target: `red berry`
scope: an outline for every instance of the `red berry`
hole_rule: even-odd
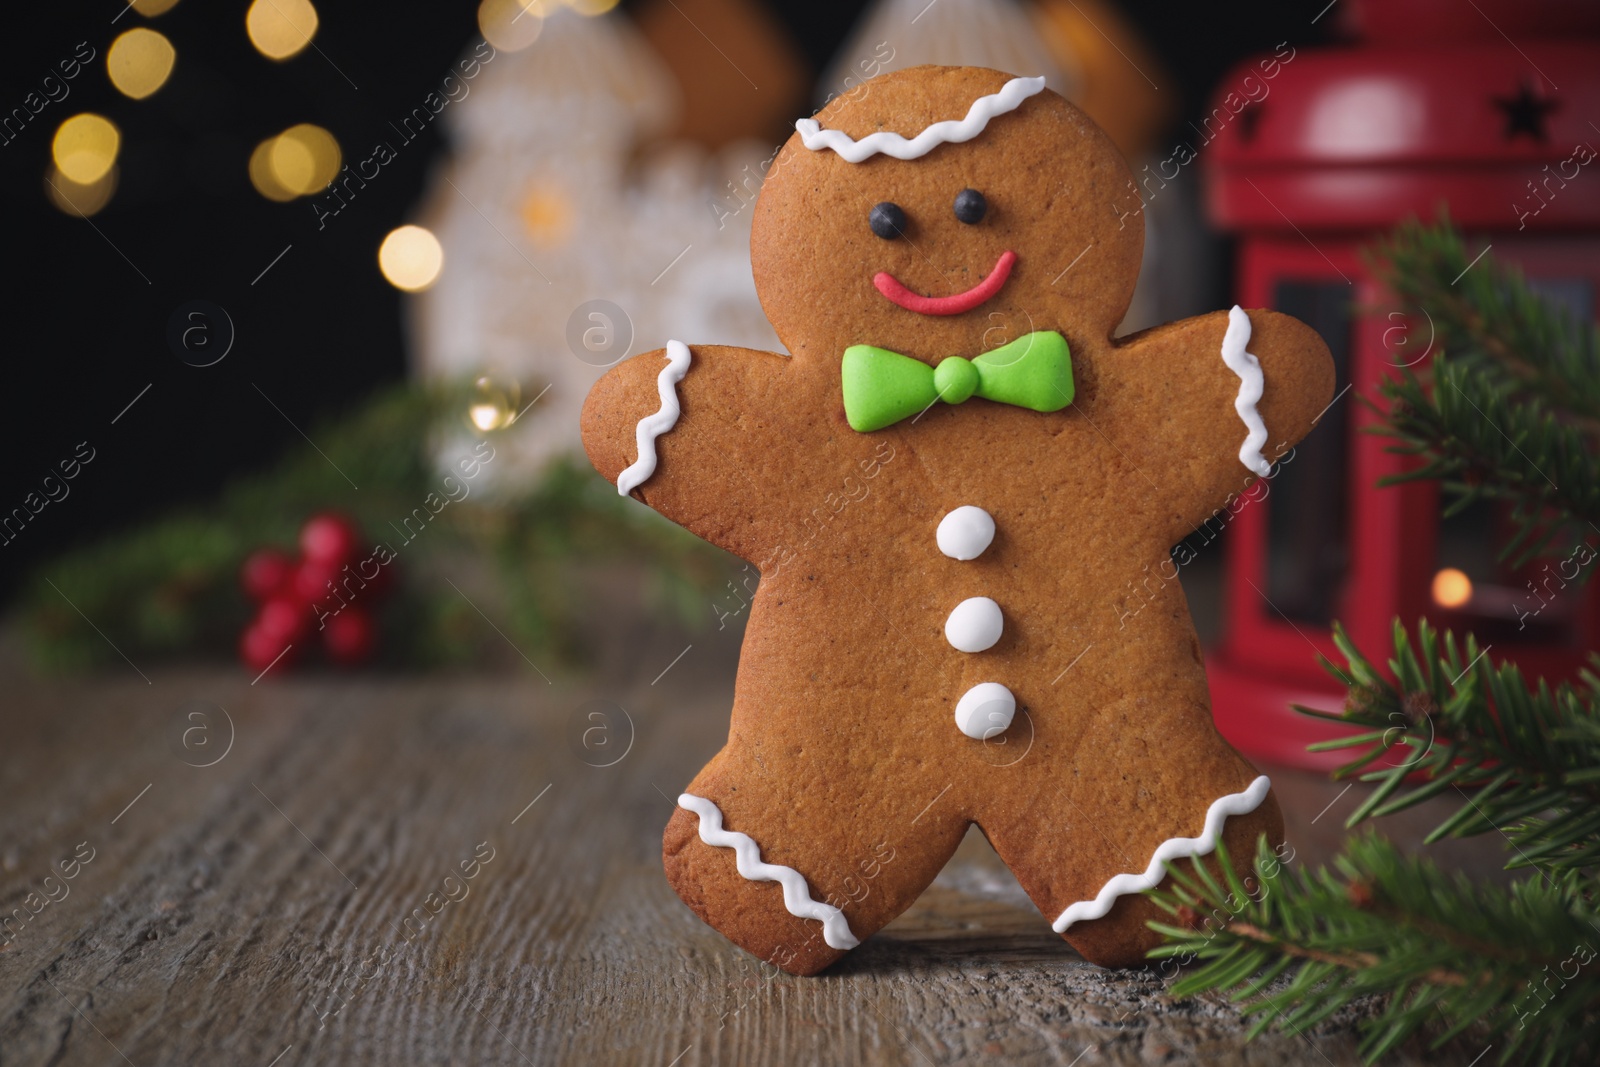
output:
[[[359,608],[347,607],[337,614],[327,618],[322,632],[324,646],[331,661],[343,665],[356,665],[364,662],[371,656],[376,644],[376,629],[370,616]]]
[[[342,599],[349,597],[342,584],[344,576],[341,563],[308,559],[300,563],[295,573],[291,594],[305,603],[312,604],[320,603],[325,611],[336,610]],[[358,583],[351,583],[351,590],[359,589]]]
[[[286,591],[292,582],[295,571],[295,562],[287,553],[275,548],[265,548],[248,555],[241,568],[240,581],[247,595],[259,602],[265,601]]]
[[[300,534],[300,545],[305,558],[310,561],[327,562],[341,565],[353,558],[360,540],[359,530],[353,521],[341,515],[329,512],[317,514],[307,521]]]
[[[280,649],[284,644],[301,642],[309,632],[313,619],[312,609],[303,601],[286,597],[279,597],[268,601],[260,610],[252,627],[258,629],[278,642]]]
[[[265,672],[270,665],[275,670],[283,669],[294,662],[300,649],[296,647],[292,648],[285,654],[287,643],[257,624],[253,624],[245,630],[240,639],[239,652],[242,661],[252,672]]]

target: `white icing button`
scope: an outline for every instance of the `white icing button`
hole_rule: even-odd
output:
[[[991,682],[985,682],[972,687],[959,699],[955,711],[956,724],[963,734],[976,740],[985,740],[1004,732],[1010,725],[1015,714],[1016,704],[1013,694],[1002,684]]]
[[[963,601],[952,610],[945,625],[945,635],[950,644],[959,651],[974,653],[990,649],[1000,638],[1003,631],[1003,615],[996,601],[987,597],[973,597]]]
[[[996,530],[994,519],[983,508],[967,505],[955,509],[947,514],[939,523],[936,534],[937,543],[941,552],[948,557],[959,560],[972,560],[982,554],[992,543]]]

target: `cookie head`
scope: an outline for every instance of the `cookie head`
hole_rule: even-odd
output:
[[[755,208],[751,263],[766,315],[794,356],[832,360],[854,343],[883,346],[931,363],[951,354],[975,354],[1035,330],[1058,330],[1070,338],[1107,337],[1126,311],[1139,269],[1143,226],[1123,208],[1132,184],[1126,164],[1109,140],[1086,116],[1035,79],[980,68],[923,66],[881,75],[832,101],[812,119],[804,120],[774,162]]]

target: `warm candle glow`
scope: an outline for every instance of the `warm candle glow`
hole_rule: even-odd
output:
[[[1473,586],[1469,577],[1459,569],[1445,568],[1437,572],[1433,579],[1431,591],[1433,600],[1440,606],[1446,608],[1458,608],[1468,603],[1472,597]]]

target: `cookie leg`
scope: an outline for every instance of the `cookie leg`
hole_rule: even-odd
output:
[[[814,975],[829,966],[907,908],[941,869],[965,833],[966,820],[927,817],[910,837],[876,829],[871,798],[883,784],[836,782],[826,796],[775,797],[768,783],[734,784],[712,765],[684,792],[663,836],[663,859],[667,877],[676,892],[703,921],[758,958],[793,975]],[[831,811],[828,797],[837,798],[838,811]]]
[[[1252,867],[1258,838],[1264,833],[1274,848],[1283,842],[1283,818],[1266,776],[1260,776],[1246,789],[1218,799],[1207,811],[1198,828],[1178,831],[1192,836],[1170,838],[1159,847],[1143,871],[1121,872],[1107,881],[1093,899],[1073,901],[1051,916],[1053,927],[1086,959],[1107,967],[1135,966],[1146,961],[1146,953],[1164,939],[1148,926],[1150,920],[1169,922],[1173,919],[1141,894],[1150,885],[1170,886],[1170,879],[1162,864],[1162,859],[1183,860],[1198,856],[1216,877],[1222,873],[1214,844],[1219,838],[1225,845],[1233,868],[1249,889],[1254,887]]]
[[[1112,779],[1133,795],[1116,799],[1062,792],[1053,803],[1034,806],[1031,820],[984,827],[996,849],[1051,924],[1087,961],[1109,967],[1136,966],[1163,938],[1147,926],[1150,920],[1170,921],[1170,917],[1141,894],[1148,888],[1171,883],[1163,863],[1200,856],[1214,874],[1221,873],[1215,847],[1220,838],[1242,880],[1250,874],[1258,837],[1264,833],[1275,848],[1283,839],[1283,820],[1267,778],[1244,769],[1236,783],[1207,801],[1197,798],[1192,783],[1181,780],[1165,790],[1163,781],[1133,783],[1123,778]]]

